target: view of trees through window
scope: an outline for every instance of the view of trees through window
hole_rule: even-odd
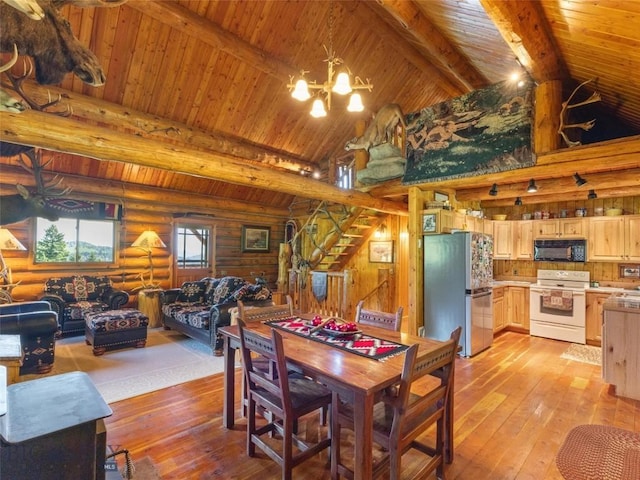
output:
[[[89,220],[62,218],[55,222],[52,222],[42,218],[37,218],[36,229],[35,263],[112,263],[115,259],[115,222],[111,221]]]

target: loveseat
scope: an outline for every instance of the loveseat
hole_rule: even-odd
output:
[[[222,355],[222,340],[218,333],[218,328],[230,325],[230,309],[237,306],[238,300],[242,300],[245,305],[264,306],[272,305],[272,292],[262,284],[252,284],[238,277],[227,276],[219,279],[208,277],[198,281],[184,283],[180,288],[165,290],[161,293],[161,300],[164,329],[173,329],[210,346],[216,355]]]
[[[19,335],[23,356],[23,363],[20,369],[20,375],[36,373],[42,374],[50,372],[54,364],[55,336],[58,330],[58,320],[57,315],[51,308],[50,303],[43,301],[34,301],[30,302],[13,303],[0,305],[0,335]]]
[[[118,310],[128,303],[129,297],[128,292],[114,289],[109,278],[105,276],[76,275],[67,277],[51,278],[45,282],[44,293],[39,299],[50,302],[52,308],[58,315],[61,335],[66,336],[80,335],[85,333],[84,313],[111,310]]]

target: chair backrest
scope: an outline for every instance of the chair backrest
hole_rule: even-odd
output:
[[[443,416],[451,386],[461,328],[459,327],[453,331],[449,340],[436,350],[418,357],[418,345],[413,345],[407,350],[397,396],[392,403],[394,416],[392,424],[391,436],[399,439],[398,445],[403,448],[412,442],[427,427]],[[411,392],[412,384],[427,375],[440,378],[440,384],[421,396]]]
[[[249,395],[256,393],[271,402],[269,410],[277,415],[291,415],[292,411],[286,363],[281,335],[275,329],[271,329],[271,337],[265,337],[252,330],[246,328],[246,324],[242,319],[238,319],[238,323],[246,384]],[[254,368],[254,363],[256,358],[264,359],[274,364],[276,368],[277,376],[262,368]]]
[[[262,307],[255,306],[257,307],[248,308],[242,301],[238,301],[238,317],[246,323],[249,323],[258,321],[281,320],[289,319],[294,317],[292,298],[288,295],[286,297],[287,303],[283,305],[278,305]]]
[[[369,310],[363,308],[364,300],[362,300],[357,304],[355,322],[373,326],[384,328],[395,331],[400,331],[403,311],[403,307],[400,306],[395,313],[391,313],[379,311]]]

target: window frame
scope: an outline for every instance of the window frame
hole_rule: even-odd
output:
[[[47,270],[78,271],[119,268],[121,221],[115,220],[89,219],[85,219],[77,217],[62,217],[59,219],[74,220],[77,222],[88,221],[111,222],[113,225],[113,258],[111,262],[40,262],[36,261],[36,252],[38,239],[37,234],[38,220],[41,219],[46,221],[48,220],[41,217],[34,217],[32,221],[32,236],[31,247],[29,250],[29,263],[34,270]]]

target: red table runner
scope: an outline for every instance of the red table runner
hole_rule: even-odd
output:
[[[357,333],[353,335],[338,336],[334,336],[321,330],[312,334],[309,333],[312,327],[304,320],[295,317],[295,319],[264,322],[269,326],[287,331],[306,338],[333,346],[340,349],[359,355],[377,360],[381,360],[403,352],[408,346],[361,333]]]

